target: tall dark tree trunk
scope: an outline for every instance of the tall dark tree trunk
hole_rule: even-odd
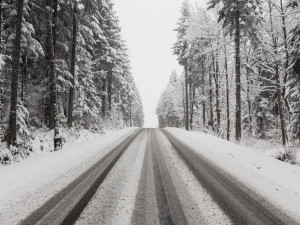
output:
[[[69,92],[69,96],[68,115],[68,126],[72,128],[73,118],[74,98],[75,86],[75,76],[76,56],[77,38],[77,7],[74,2],[73,15],[73,20],[72,47],[71,66],[71,71],[72,77],[71,81],[72,85],[70,88]]]
[[[0,0],[0,55],[2,52],[2,13],[3,7],[2,9],[3,0]]]
[[[22,83],[21,92],[21,100],[24,101],[25,95],[25,89],[27,77],[27,58],[28,57],[24,56],[22,58],[23,63],[22,61],[23,65],[22,72],[22,81],[21,85]]]
[[[280,0],[280,4],[281,16],[283,33],[285,52],[286,58],[284,64],[285,69],[284,84],[282,90],[282,96],[284,100],[286,106],[289,112],[291,111],[289,102],[288,101],[285,95],[286,95],[286,86],[288,74],[289,60],[288,40],[288,34],[286,24],[286,18],[284,14],[284,11],[283,2],[284,1]]]
[[[280,119],[280,123],[282,136],[282,143],[284,147],[286,144],[286,133],[284,116],[284,112],[283,99],[281,85],[279,71],[279,63],[276,59],[275,66],[275,78],[277,86],[276,89],[278,101],[278,106]],[[273,43],[274,52],[277,57],[278,54],[278,44],[276,36],[275,38],[274,29],[272,15],[272,7],[271,3],[269,3],[270,23],[271,27],[271,31]]]
[[[248,110],[249,126],[249,132],[251,136],[252,134],[252,110],[250,96],[250,74],[248,66],[246,69],[247,83],[247,96]]]
[[[54,128],[53,126],[54,132],[54,150],[56,150],[60,149],[62,144],[61,141],[59,134],[58,119],[58,114],[57,95],[56,80],[55,59],[53,41],[52,24],[53,26],[52,19],[53,5],[53,1],[51,0],[46,0],[47,3],[45,11],[46,11],[46,16],[47,34],[46,53],[48,61],[48,68],[49,72],[48,73],[50,76],[50,92],[53,98],[52,103],[51,101],[53,112],[53,122]]]
[[[229,96],[229,88],[228,71],[228,67],[227,54],[226,45],[225,48],[225,68],[226,84],[226,110],[227,126],[227,139],[229,142],[230,138],[230,113]]]
[[[214,76],[216,91],[215,89],[216,95],[216,113],[217,121],[216,128],[216,132],[219,133],[220,126],[221,114],[220,109],[219,92],[219,66],[218,59],[218,55],[216,52],[216,55],[214,59],[215,63],[215,67]]]
[[[252,137],[252,105],[250,97],[250,86],[251,82],[250,75],[250,71],[247,65],[249,64],[249,59],[248,56],[246,60],[247,64],[245,69],[246,69],[247,88],[247,92],[246,93],[247,97],[248,111],[249,127],[249,133]],[[250,55],[250,50],[249,53]]]
[[[52,14],[52,38],[54,55],[55,58],[56,50],[57,30],[57,19],[58,13],[57,15],[58,5],[58,0],[52,0],[53,13]],[[50,93],[49,95],[50,99],[49,112],[49,127],[50,129],[54,129],[54,107],[53,109],[54,103],[54,98],[53,93],[50,89]],[[48,57],[47,53],[45,57],[47,62],[49,61]],[[48,75],[49,77],[49,74]]]
[[[106,77],[103,77],[102,80],[102,93],[101,98],[102,106],[101,110],[103,118],[104,117],[106,113]]]
[[[120,99],[120,84],[118,80],[116,80],[115,85],[115,96],[114,101],[115,103],[119,103]]]
[[[205,96],[205,71],[204,58],[202,58],[201,61],[202,77],[201,81],[202,85],[202,96]],[[206,126],[206,104],[205,100],[202,100],[202,108],[203,112],[202,110],[203,127],[204,129]]]
[[[53,25],[52,29],[53,37],[53,42],[54,54],[56,54],[56,50],[57,36],[57,25],[58,9],[58,0],[53,0],[53,19],[52,17]]]
[[[191,79],[189,83],[190,85],[189,89],[190,95],[189,93],[190,97],[190,116],[189,119],[190,117],[189,121],[190,125],[189,127],[191,131],[193,128],[193,124],[192,126],[193,121],[194,107],[194,101],[195,89],[195,85],[193,79]]]
[[[3,102],[3,96],[4,98],[3,93],[4,95],[3,90],[3,81],[0,77],[0,126],[1,126],[3,115],[3,110],[2,106]],[[0,0],[0,54],[2,54],[2,9],[3,11],[2,6],[3,0]]]
[[[189,104],[188,97],[189,99],[188,94],[188,67],[187,62],[184,67],[185,73],[185,126],[186,130],[189,130]]]
[[[241,71],[240,52],[240,16],[239,7],[237,7],[235,18],[235,41],[234,39],[235,45],[235,60],[236,84],[236,115],[235,134],[235,138],[238,143],[241,139]]]
[[[204,129],[206,126],[206,105],[204,101],[202,103],[202,113],[203,127]]]
[[[107,89],[108,99],[108,110],[111,110],[112,108],[112,71],[109,71],[108,74],[108,85]]]
[[[212,82],[212,75],[211,66],[209,69],[209,99],[210,115],[210,119],[209,124],[211,127],[214,132],[214,122],[213,107],[213,97]]]
[[[7,142],[8,146],[15,146],[16,144],[17,132],[17,112],[18,90],[18,78],[20,66],[21,43],[21,32],[22,26],[23,10],[24,0],[18,0],[17,3],[17,15],[16,34],[14,42],[14,47],[12,59],[12,72],[11,77],[12,75],[11,86],[11,97],[10,114],[9,121],[8,138]]]
[[[186,110],[185,101],[185,84],[182,84],[182,92],[183,90],[182,94],[182,98],[183,112],[184,116],[183,121],[183,125],[185,125],[186,117],[186,112],[185,108]]]
[[[132,127],[132,103],[131,100],[132,102],[130,95],[129,97],[129,115],[130,127]]]
[[[283,99],[281,89],[281,87],[279,75],[279,67],[280,66],[276,65],[275,72],[277,74],[275,74],[277,81],[277,91],[278,103],[279,109],[280,121],[282,137],[282,143],[284,147],[286,144],[286,138],[285,121],[284,116]]]

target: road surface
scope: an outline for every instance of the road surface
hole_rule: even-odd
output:
[[[236,224],[241,225],[278,224],[298,224],[287,216],[279,209],[269,203],[261,196],[253,191],[205,158],[183,142],[162,129],[139,129],[123,142],[113,149],[98,162],[92,166],[84,173],[25,219],[19,224],[52,224],[115,224],[131,224],[135,225],[152,224],[172,224],[176,225],[193,224]]]

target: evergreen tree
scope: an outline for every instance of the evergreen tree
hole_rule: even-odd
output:
[[[241,125],[241,88],[241,63],[240,59],[241,57],[240,52],[241,36],[246,35],[253,39],[257,39],[257,34],[256,29],[258,24],[261,20],[259,16],[261,12],[260,8],[261,6],[261,0],[243,0],[239,1],[233,0],[210,0],[208,9],[214,8],[220,3],[222,3],[222,7],[219,13],[219,21],[223,21],[223,26],[225,29],[227,35],[234,36],[235,50],[235,63],[236,85],[236,110],[235,137],[237,141],[240,141],[242,128]]]
[[[184,66],[185,76],[185,126],[186,130],[189,130],[189,106],[188,85],[188,75],[189,63],[187,57],[188,44],[186,39],[185,38],[186,33],[188,28],[188,21],[190,17],[191,13],[191,7],[187,0],[183,2],[181,10],[181,18],[179,19],[178,26],[175,30],[176,32],[177,30],[177,40],[173,46],[174,52],[178,57],[179,63]]]

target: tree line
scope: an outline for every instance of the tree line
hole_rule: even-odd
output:
[[[186,130],[197,129],[207,129],[228,140],[232,138],[239,142],[243,136],[261,139],[269,139],[280,140],[283,146],[291,145],[300,138],[300,105],[299,84],[300,72],[299,68],[300,58],[299,52],[300,26],[300,0],[209,0],[207,9],[191,6],[187,0],[183,2],[180,17],[175,30],[177,34],[177,39],[173,46],[174,54],[178,55],[178,61],[184,68],[183,74],[179,77],[173,72],[169,82],[158,103],[156,112],[159,118],[159,126],[184,126]]]
[[[37,128],[54,130],[54,149],[59,149],[61,145],[61,127],[71,127],[84,128],[92,130],[99,130],[112,123],[115,127],[130,126],[142,126],[144,117],[141,99],[132,75],[126,45],[121,36],[121,30],[118,19],[111,0],[70,0],[66,1],[50,0],[0,0],[0,117],[2,138],[6,140],[9,147],[12,152],[27,148],[32,130]]]

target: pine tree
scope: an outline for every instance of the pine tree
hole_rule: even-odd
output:
[[[9,127],[7,140],[12,149],[8,160],[15,160],[18,156],[25,157],[32,149],[31,137],[35,138],[29,130],[38,128],[45,131],[54,129],[54,146],[56,151],[61,144],[61,137],[59,125],[64,126],[75,124],[79,127],[95,130],[100,130],[104,127],[120,127],[128,125],[143,126],[143,110],[141,98],[130,71],[130,63],[125,42],[122,39],[118,18],[113,8],[113,3],[109,0],[66,1],[50,0],[41,1],[37,0],[23,1],[22,14],[21,18],[16,8],[22,1],[0,1],[0,86],[1,132]],[[19,45],[18,57],[14,54]],[[11,106],[13,110],[4,110]],[[104,109],[102,117],[100,108]],[[20,29],[19,37],[16,28]],[[16,37],[20,39],[16,45]],[[19,69],[15,66],[18,61]],[[10,93],[10,81],[12,86]],[[73,103],[68,102],[73,99]]]
[[[214,8],[219,4],[222,3],[222,7],[219,13],[219,21],[223,21],[223,26],[226,30],[227,35],[234,36],[235,50],[235,62],[236,84],[236,112],[235,137],[237,141],[241,140],[242,129],[241,118],[241,60],[240,62],[241,57],[240,53],[241,33],[249,35],[253,39],[257,38],[256,35],[255,29],[260,20],[259,13],[260,15],[260,10],[261,0],[243,0],[239,1],[233,0],[210,0],[208,4],[209,4],[209,9]]]
[[[182,5],[181,12],[181,17],[179,20],[178,24],[178,28],[174,30],[177,31],[177,40],[173,46],[174,52],[178,57],[179,63],[184,66],[185,78],[185,126],[186,130],[189,130],[189,107],[188,86],[188,72],[189,66],[188,61],[186,55],[188,47],[188,44],[186,39],[185,38],[186,33],[188,28],[188,22],[191,12],[191,7],[188,2],[189,1],[184,1]]]

